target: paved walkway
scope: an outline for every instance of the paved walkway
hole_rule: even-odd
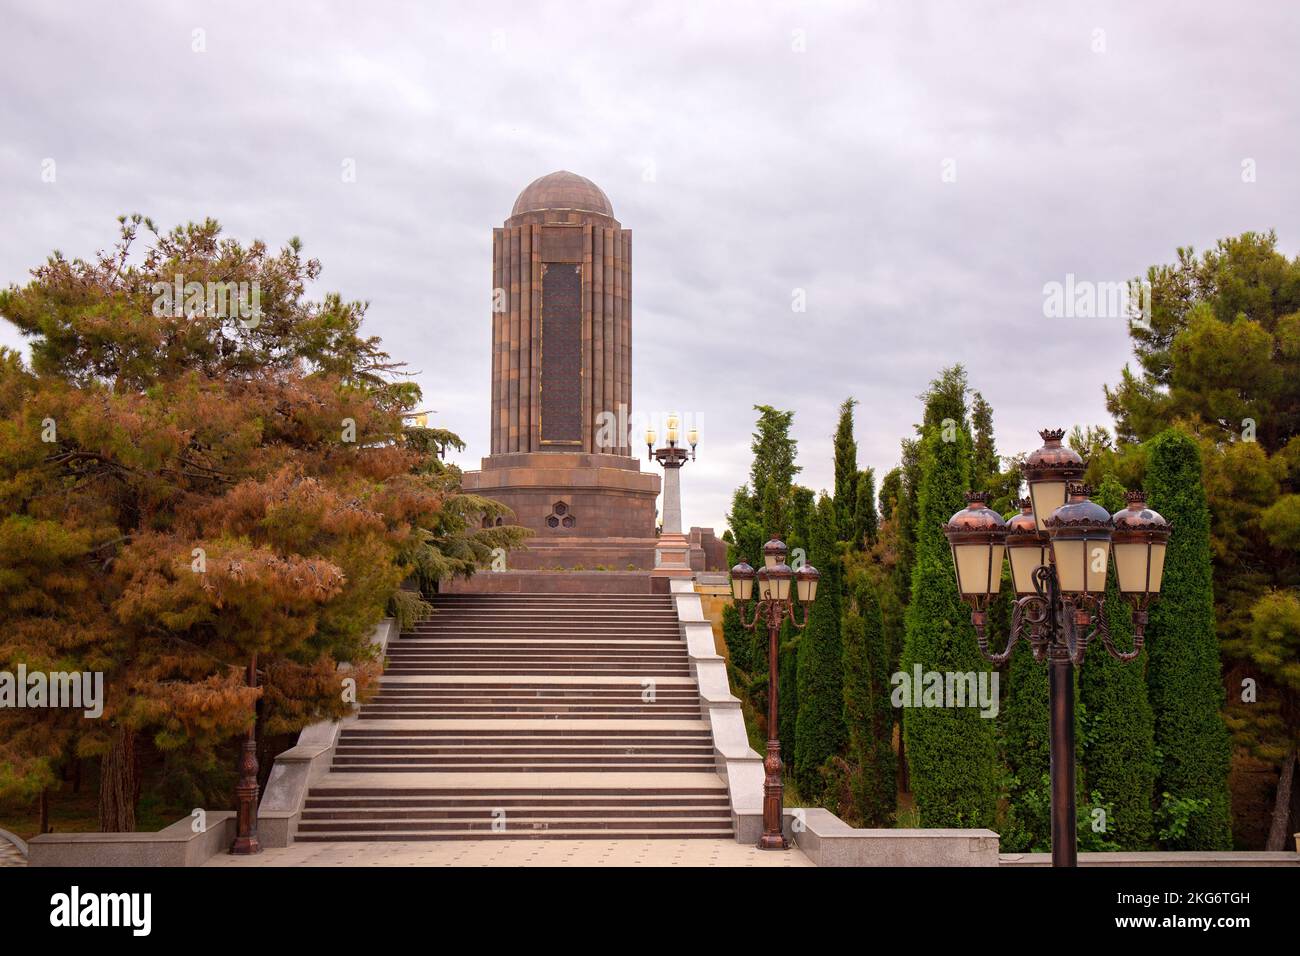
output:
[[[204,865],[209,866],[332,866],[337,867],[404,866],[677,866],[682,867],[813,866],[807,856],[797,848],[782,852],[760,850],[728,840],[491,840],[487,841],[451,841],[299,843],[284,849],[269,849],[254,857],[239,857],[221,853]]]
[[[21,854],[18,849],[6,840],[0,838],[0,867],[26,867],[26,860]]]

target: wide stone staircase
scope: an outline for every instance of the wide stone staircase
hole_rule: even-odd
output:
[[[671,598],[665,595],[583,594],[469,594],[438,595],[434,615],[390,644],[379,692],[341,733],[329,773],[310,790],[296,835],[299,841],[565,838],[569,839],[732,838],[733,832],[727,787],[715,770],[714,747]]]

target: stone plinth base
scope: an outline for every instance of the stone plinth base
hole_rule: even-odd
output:
[[[637,459],[613,455],[566,452],[537,452],[493,455],[483,459],[482,470],[464,474],[463,489],[501,502],[515,511],[515,523],[535,531],[525,550],[513,551],[509,556],[510,570],[551,570],[564,569],[651,570],[654,566],[656,501],[660,488],[659,475],[641,472]]]
[[[691,568],[690,555],[690,544],[687,538],[679,533],[664,532],[659,538],[655,553],[655,566],[651,576],[658,577],[676,577],[691,578],[694,573]]]

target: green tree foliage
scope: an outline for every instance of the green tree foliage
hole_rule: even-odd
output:
[[[788,543],[795,524],[806,526],[811,492],[795,488],[794,479],[801,469],[796,463],[797,443],[789,434],[794,412],[776,410],[768,405],[755,405],[759,415],[751,443],[753,455],[749,483],[736,490],[728,516],[728,563],[733,565],[743,560],[758,568],[762,563],[762,547],[774,533]],[[761,720],[766,715],[769,675],[769,651],[766,631],[760,627],[747,634],[748,654],[732,655],[742,695],[749,699],[754,714]],[[778,668],[779,693],[787,683],[791,690],[786,699],[791,705],[782,707],[782,713],[792,713],[798,702],[793,692],[793,666],[791,662],[789,675],[782,677],[783,667]],[[781,645],[788,649],[793,635],[783,634]],[[739,666],[740,658],[748,658],[748,672]],[[794,739],[792,732],[788,739],[783,735],[783,745]]]
[[[796,759],[797,728],[802,701],[798,692],[798,667],[801,643],[803,636],[788,620],[782,624],[778,640],[779,667],[778,674],[778,725],[782,759],[788,774],[793,769]],[[820,797],[816,791],[801,792],[801,798],[815,804]],[[767,636],[764,630],[762,637],[766,643]]]
[[[1300,261],[1279,253],[1274,233],[1247,233],[1221,241],[1202,255],[1179,248],[1175,262],[1150,268],[1151,320],[1131,327],[1138,367],[1124,369],[1120,384],[1107,391],[1107,404],[1115,418],[1118,441],[1107,462],[1094,461],[1101,474],[1111,470],[1130,487],[1141,481],[1147,466],[1143,444],[1174,423],[1199,439],[1211,519],[1216,627],[1228,666],[1229,720],[1236,744],[1261,759],[1280,760],[1300,734],[1300,717],[1281,705],[1285,689],[1255,663],[1250,632],[1257,604],[1275,593],[1300,593],[1300,553],[1296,546],[1294,497],[1300,490]],[[1255,701],[1237,700],[1242,680],[1260,684]],[[1286,806],[1275,809],[1275,828],[1285,828]]]
[[[723,633],[732,668],[743,673],[748,673],[752,667],[753,642],[750,634],[742,625],[739,613],[733,604],[729,603],[724,606],[722,618]]]
[[[418,388],[392,377],[398,366],[360,329],[366,306],[331,295],[312,303],[303,291],[321,270],[294,239],[278,252],[224,238],[213,220],[161,233],[139,216],[121,219],[117,245],[89,261],[52,255],[27,284],[0,292],[0,314],[31,340],[30,369],[12,351],[0,354],[0,612],[0,669],[87,670],[105,673],[107,706],[100,720],[81,721],[65,710],[0,711],[0,790],[25,794],[46,787],[71,755],[101,759],[100,826],[117,830],[134,829],[138,741],[191,766],[211,765],[215,748],[257,722],[260,733],[284,733],[348,711],[336,667],[346,662],[363,693],[378,672],[367,634],[394,603],[401,581],[436,565],[445,573],[464,573],[473,556],[512,540],[512,532],[467,530],[460,511],[497,506],[458,497],[458,473],[435,461],[426,439],[455,440],[448,432],[406,428],[404,418],[419,401]],[[245,668],[256,654],[260,687],[246,687]],[[195,285],[168,302],[177,275]],[[142,254],[133,250],[141,228],[153,236]]]
[[[847,753],[858,769],[854,789],[857,815],[865,827],[889,826],[896,808],[896,761],[892,745],[893,713],[890,698],[890,655],[885,641],[884,620],[875,589],[864,577],[859,577],[857,585],[851,589],[850,604],[845,612],[842,633],[844,720],[847,733]]]
[[[857,483],[858,479],[857,446],[854,437],[854,406],[858,403],[850,396],[841,403],[837,428],[833,437],[834,459],[834,504],[838,529],[845,538],[851,540],[855,531],[855,511],[857,500]]]
[[[797,665],[797,695],[799,704],[795,732],[794,773],[801,795],[806,799],[818,799],[822,791],[821,769],[831,756],[840,752],[845,742],[841,634],[841,573],[836,545],[838,534],[833,501],[824,494],[818,502],[812,524],[809,557],[822,576],[806,628],[800,638]]]
[[[880,511],[879,515],[881,522],[893,520],[902,494],[902,468],[893,468],[882,479],[879,496]]]
[[[999,473],[999,460],[996,450],[993,427],[993,412],[991,406],[977,390],[972,395],[972,425],[974,436],[973,442],[971,482],[974,489],[987,490],[992,482]]]
[[[1008,773],[1006,818],[1000,829],[1003,847],[1010,852],[1042,852],[1050,849],[1051,829],[1050,802],[1050,708],[1048,663],[1036,661],[1029,646],[1022,642],[1014,650],[1006,668],[1007,689],[999,722],[1002,750]]]
[[[920,442],[914,439],[904,439],[901,444],[900,487],[896,503],[896,530],[895,541],[897,552],[895,566],[895,586],[901,604],[905,607],[910,602],[914,566],[916,558],[918,501],[922,475],[921,471]]]
[[[875,474],[874,469],[870,467],[859,473],[856,485],[856,499],[853,512],[853,538],[854,548],[873,548],[878,538],[879,521],[876,506]]]
[[[1227,781],[1230,758],[1229,735],[1218,710],[1223,701],[1218,642],[1215,634],[1211,571],[1210,522],[1202,480],[1201,456],[1197,443],[1184,433],[1170,428],[1149,441],[1146,486],[1149,505],[1171,522],[1174,532],[1169,542],[1160,600],[1152,608],[1147,634],[1149,652],[1148,683],[1155,720],[1155,738],[1160,758],[1157,782],[1166,818],[1179,801],[1202,801],[1171,848],[1213,850],[1232,848]]]
[[[759,417],[751,445],[754,458],[751,467],[750,486],[761,525],[767,535],[787,536],[789,532],[788,522],[791,491],[794,479],[801,469],[796,463],[797,443],[789,434],[794,413],[790,411],[779,411],[767,405],[756,405]]]
[[[925,395],[925,413],[919,445],[919,480],[916,510],[916,551],[910,602],[907,609],[902,669],[909,672],[918,664],[923,671],[977,672],[988,668],[978,652],[967,608],[958,598],[951,556],[941,525],[962,508],[970,477],[971,440],[966,415],[966,379],[964,370],[959,366],[945,370]],[[997,754],[992,725],[974,708],[923,707],[906,710],[903,725],[911,785],[924,827],[992,826],[995,811]]]
[[[1156,768],[1154,717],[1148,697],[1145,677],[1147,652],[1128,664],[1116,660],[1095,643],[1078,675],[1083,730],[1080,760],[1085,792],[1096,794],[1108,810],[1105,818],[1109,837],[1120,849],[1135,851],[1151,848],[1154,837],[1152,814]],[[1106,597],[1106,615],[1113,641],[1123,650],[1132,647],[1133,633],[1130,608],[1120,595],[1113,565],[1109,572]],[[1109,474],[1097,489],[1094,500],[1112,513],[1125,507],[1124,487]]]

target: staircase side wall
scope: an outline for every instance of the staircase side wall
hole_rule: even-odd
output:
[[[738,843],[757,843],[762,831],[762,791],[764,775],[762,757],[750,747],[740,702],[730,691],[725,661],[717,652],[711,625],[704,615],[700,597],[694,590],[693,580],[689,579],[671,579],[670,589],[682,639],[686,644],[692,671],[698,684],[702,715],[709,721],[713,739],[716,771],[726,783],[730,800],[734,835]]]

